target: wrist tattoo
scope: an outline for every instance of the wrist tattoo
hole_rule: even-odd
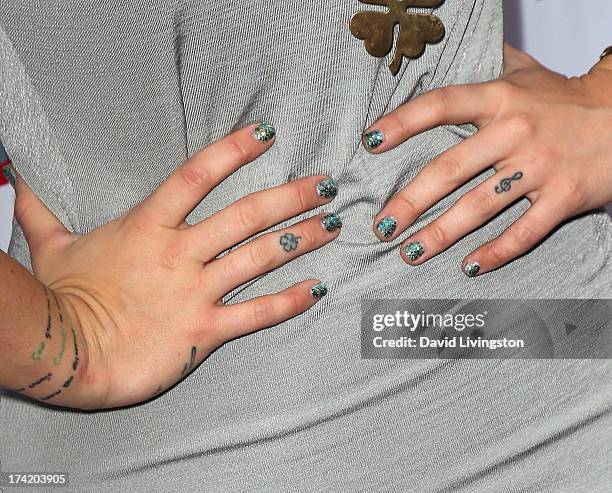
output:
[[[501,180],[500,184],[495,187],[495,192],[499,194],[510,191],[512,186],[512,182],[522,179],[524,175],[523,172],[520,171],[516,173],[511,177],[505,178]]]
[[[59,352],[53,360],[54,365],[56,365],[56,366],[60,364],[63,357],[65,351],[66,341],[67,337],[65,328],[62,325],[61,332],[61,337],[60,348]]]
[[[43,341],[41,341],[38,350],[32,353],[32,360],[33,360],[37,361],[41,359],[43,353],[45,348],[45,342]]]
[[[280,237],[280,243],[284,251],[288,253],[297,249],[299,244],[299,242],[302,238],[291,233],[286,233]]]
[[[71,329],[73,337],[74,353],[74,357],[72,367],[73,370],[76,370],[80,361],[79,356],[77,341],[77,338],[75,330],[73,326],[71,326]]]
[[[25,387],[20,388],[15,390],[17,392],[21,392],[27,389],[32,389],[44,382],[50,380],[53,374],[49,372],[44,376],[38,379]]]
[[[43,286],[45,291],[47,306],[47,324],[45,332],[45,337],[49,339],[51,339],[52,316],[51,307],[48,291],[46,287],[47,286]]]

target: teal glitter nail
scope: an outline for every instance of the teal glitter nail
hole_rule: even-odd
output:
[[[376,227],[380,234],[385,238],[389,238],[393,235],[396,230],[397,226],[397,219],[392,216],[387,216],[378,223]]]
[[[326,215],[321,219],[321,223],[324,229],[328,231],[333,231],[341,228],[343,224],[342,221],[338,215],[332,213]]]
[[[328,292],[328,290],[325,284],[325,283],[320,282],[322,283],[317,284],[311,288],[311,295],[315,298],[321,298],[325,296]]]
[[[418,242],[413,242],[408,245],[405,249],[405,254],[408,259],[412,261],[416,260],[424,254],[424,247],[422,243],[417,241]]]
[[[379,130],[374,130],[374,131],[366,133],[363,137],[364,144],[368,150],[372,150],[378,148],[383,142],[384,138],[384,134]]]
[[[323,198],[333,198],[337,196],[338,190],[337,182],[333,178],[329,178],[319,182],[316,187],[316,190],[319,196]]]
[[[274,138],[276,134],[276,130],[273,125],[265,122],[261,122],[254,130],[254,137],[258,140],[262,142],[266,142]]]
[[[16,176],[13,170],[10,166],[4,166],[2,170],[3,174],[13,188],[15,188],[16,182]]]
[[[467,264],[466,264],[464,268],[464,272],[470,277],[474,277],[475,276],[479,273],[480,269],[480,264],[477,262],[472,262]]]

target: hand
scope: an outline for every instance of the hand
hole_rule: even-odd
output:
[[[439,155],[422,169],[412,182],[390,200],[374,221],[374,232],[382,240],[393,240],[434,204],[491,166],[496,173],[462,197],[444,214],[404,241],[401,247],[401,255],[408,264],[418,265],[439,254],[521,198],[526,197],[532,205],[526,213],[497,238],[481,246],[462,261],[462,269],[469,277],[494,270],[530,250],[563,221],[584,212],[604,205],[612,200],[612,142],[608,136],[612,125],[612,69],[602,61],[586,76],[568,79],[545,68],[528,55],[505,45],[505,72],[499,80],[483,83],[452,86],[433,90],[418,97],[378,120],[364,134],[364,146],[372,152],[383,152],[396,146],[410,137],[439,125],[473,123],[479,130],[476,134]]]
[[[85,343],[80,349],[81,360],[87,360],[87,368],[70,388],[89,395],[87,408],[107,408],[138,403],[162,392],[183,378],[214,350],[229,340],[287,320],[312,307],[327,290],[315,280],[303,281],[281,292],[232,305],[222,305],[221,298],[235,288],[306,253],[319,248],[337,237],[341,223],[336,215],[313,217],[282,230],[262,235],[223,256],[218,255],[242,241],[283,221],[331,201],[336,193],[335,183],[324,176],[313,176],[249,195],[191,227],[184,219],[214,187],[242,166],[266,151],[273,143],[254,139],[254,126],[248,126],[205,148],[184,163],[144,201],[117,219],[83,236],[69,233],[18,176],[16,216],[22,226],[31,250],[34,273],[48,288],[52,308],[61,306],[64,319],[76,324]],[[67,406],[84,400],[82,395],[71,400],[69,392],[65,392],[47,402]],[[38,387],[29,394],[35,398],[54,390],[49,385],[44,392]],[[60,314],[51,313],[55,323]]]

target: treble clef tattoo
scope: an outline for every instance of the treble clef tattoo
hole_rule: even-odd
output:
[[[499,194],[510,190],[512,186],[512,181],[516,181],[520,180],[523,176],[523,172],[519,171],[512,176],[513,177],[505,178],[500,182],[500,184],[495,187],[495,192]]]

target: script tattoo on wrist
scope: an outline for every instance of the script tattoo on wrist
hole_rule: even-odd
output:
[[[49,295],[47,288],[43,284],[43,288],[45,293],[47,308],[47,321],[44,333],[44,338],[47,339],[51,339],[52,322],[52,318],[51,305]],[[45,340],[44,340],[39,343],[39,347],[36,351],[32,353],[31,358],[35,361],[40,361],[46,348],[46,344]]]
[[[21,392],[27,389],[32,389],[46,381],[49,381],[52,377],[52,373],[50,372],[25,387],[20,388],[15,390],[17,392]]]
[[[46,401],[55,397],[62,393],[62,391],[69,388],[72,384],[77,376],[76,371],[80,362],[77,333],[73,324],[71,322],[70,329],[72,334],[73,358],[70,367],[72,371],[70,375],[65,379],[60,388],[38,399],[42,401]],[[52,292],[58,314],[58,318],[61,326],[60,337],[60,346],[57,354],[52,361],[55,366],[60,365],[65,354],[68,340],[68,334],[61,306],[55,293]],[[49,296],[47,288],[44,287],[47,300],[47,308],[48,312],[47,321],[47,326],[45,332],[45,337],[48,333],[50,338],[52,329],[53,315]],[[32,389],[45,382],[51,381],[52,373],[50,372],[44,376],[27,386],[15,391],[21,392],[27,389]],[[46,346],[44,340],[37,351],[31,357],[36,360],[40,360]]]
[[[501,180],[500,184],[495,187],[495,192],[499,194],[510,191],[512,186],[512,181],[517,181],[523,178],[524,174],[520,170],[511,177],[508,177]]]

